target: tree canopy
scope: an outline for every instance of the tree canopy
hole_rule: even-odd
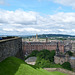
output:
[[[74,54],[70,51],[65,52],[69,54],[69,56],[72,56]]]
[[[48,60],[52,62],[54,61],[54,59],[55,51],[53,50],[51,51],[44,49],[40,51],[37,55],[37,57],[39,57],[43,59]]]
[[[66,62],[62,64],[62,67],[65,69],[72,70],[71,66],[69,62]]]

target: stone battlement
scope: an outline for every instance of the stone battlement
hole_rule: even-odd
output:
[[[0,40],[0,62],[6,58],[11,56],[15,56],[21,58],[23,57],[22,46],[22,38],[16,37],[14,37],[12,38]]]

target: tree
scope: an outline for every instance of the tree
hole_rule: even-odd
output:
[[[55,63],[51,62],[48,60],[43,59],[39,57],[38,56],[36,62],[35,66],[38,68],[62,68],[62,66],[58,64],[53,64]]]
[[[54,58],[55,52],[54,50],[50,51],[46,49],[44,49],[40,51],[36,50],[32,51],[33,52],[24,59],[26,59],[33,56],[38,57],[42,59],[48,60],[52,62],[54,62]]]
[[[33,52],[26,57],[25,56],[25,60],[30,57],[36,56],[34,57],[36,57],[39,52],[38,50],[33,50],[35,51],[31,51]]]
[[[69,54],[69,56],[72,56],[74,54],[70,51],[65,52]]]
[[[54,61],[55,51],[56,50],[52,50],[50,53],[50,57],[51,57],[50,61],[53,62]]]
[[[46,60],[50,58],[50,51],[45,49],[41,50],[37,55],[37,57],[39,57]]]
[[[50,61],[48,60],[43,59],[38,57],[36,62],[35,66],[38,66],[42,68],[49,68],[50,66]]]
[[[66,62],[62,64],[62,67],[65,69],[72,70],[71,66],[69,62]]]
[[[35,51],[31,51],[33,52],[29,55],[32,56],[38,56],[36,55],[40,52],[37,50],[33,50]]]
[[[37,55],[39,57],[43,59],[48,60],[52,62],[54,61],[54,59],[55,51],[53,51],[55,50],[51,51],[44,49],[45,50],[41,50]]]

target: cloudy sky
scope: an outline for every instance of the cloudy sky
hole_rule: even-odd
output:
[[[28,35],[43,34],[66,34],[75,35],[75,0],[0,0],[0,35]]]

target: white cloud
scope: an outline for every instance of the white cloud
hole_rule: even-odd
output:
[[[61,32],[65,34],[65,33],[68,34],[66,33],[71,33],[73,31],[66,29],[67,30],[63,29],[58,29],[59,32],[61,33]]]
[[[5,28],[2,29],[5,31],[13,31],[13,29]]]
[[[26,31],[29,32],[40,32],[40,30],[39,29],[31,28],[19,28],[21,29],[16,29],[17,31],[22,32]]]
[[[0,11],[0,21],[6,23],[12,23],[15,24],[13,23],[18,24],[35,24],[36,18],[36,13],[31,11],[30,12],[26,12],[18,10],[14,11],[16,12],[12,11]],[[4,19],[5,19],[5,20],[4,21]]]
[[[13,26],[23,26],[20,24],[10,24]]]
[[[2,24],[0,24],[0,25],[4,25]]]
[[[40,30],[39,29],[31,28],[26,28],[25,30],[29,32],[31,31],[36,32],[40,32]]]
[[[62,29],[57,29],[60,31],[64,32],[66,30]]]
[[[75,32],[75,29],[72,29],[73,32]]]
[[[57,3],[67,6],[73,6],[71,7],[75,8],[75,0],[49,0],[51,1],[55,1],[53,2]]]
[[[39,33],[37,34],[43,33],[41,34],[48,33],[59,33],[63,34],[61,33],[70,34],[75,34],[74,30],[75,28],[75,13],[65,13],[63,12],[52,15],[42,16],[38,13],[36,12],[31,11],[27,12],[26,12],[22,10],[11,11],[1,10],[0,13],[0,30],[4,31],[2,32],[3,34],[6,30],[6,33],[9,32],[8,35],[10,32],[10,31],[14,33],[15,34],[34,34]]]

